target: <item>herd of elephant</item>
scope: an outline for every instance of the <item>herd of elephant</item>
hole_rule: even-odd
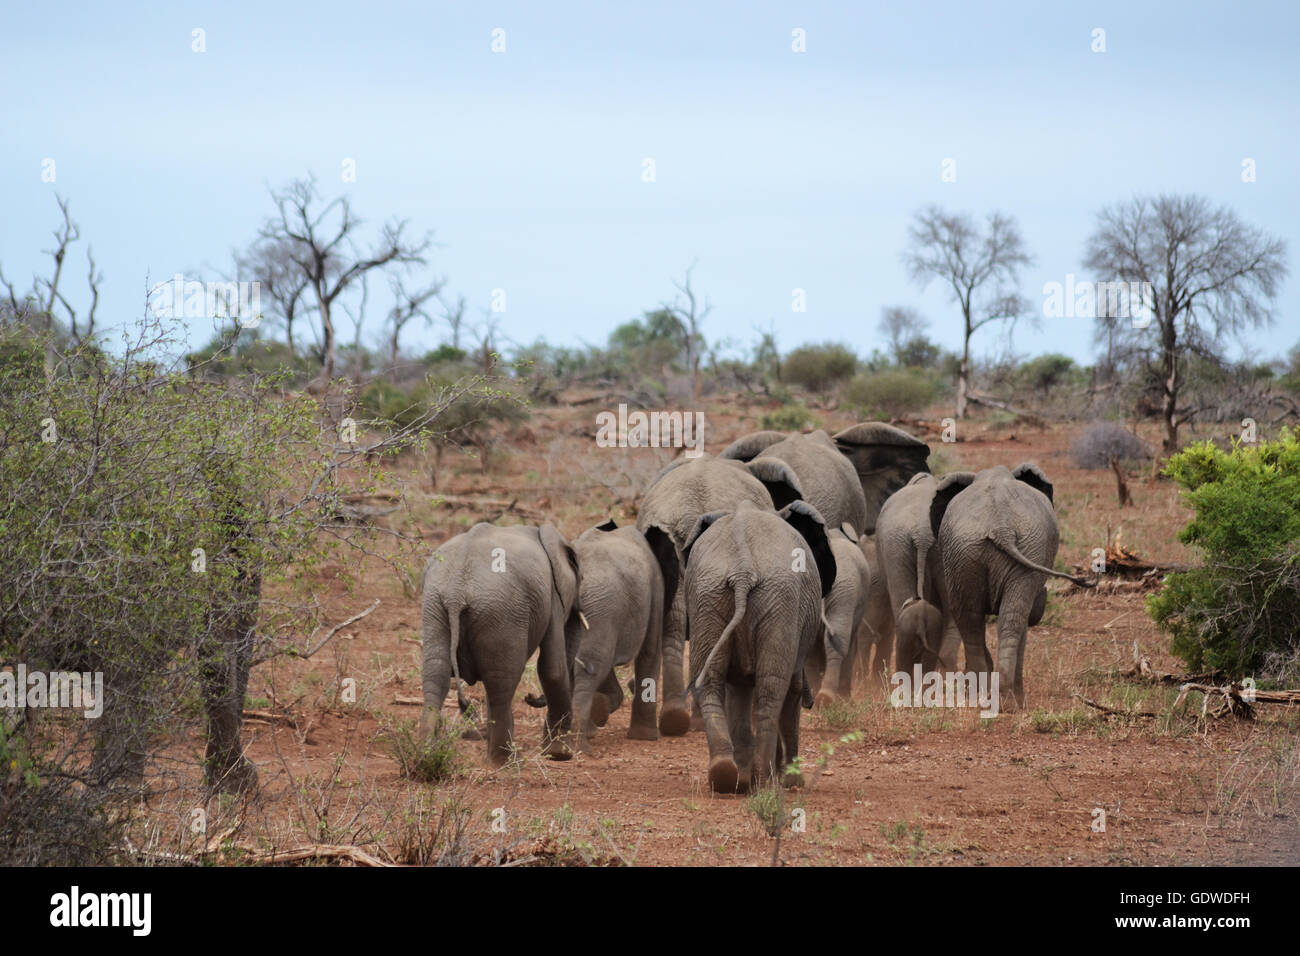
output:
[[[743,436],[717,455],[682,456],[660,471],[643,497],[635,528],[603,522],[569,542],[551,525],[502,527],[481,523],[436,550],[423,577],[422,733],[432,733],[454,679],[462,714],[469,712],[461,682],[484,684],[487,709],[482,730],[472,721],[466,737],[486,740],[489,760],[503,763],[513,752],[513,700],[527,663],[535,651],[542,696],[528,695],[529,704],[546,708],[543,753],[559,760],[590,749],[593,735],[625,698],[614,667],[632,663],[629,738],[646,741],[703,728],[709,749],[708,781],[714,792],[737,792],[768,784],[779,774],[787,786],[801,783],[795,769],[801,708],[851,694],[855,671],[887,683],[897,638],[897,670],[954,671],[961,643],[967,670],[989,675],[994,666],[985,643],[985,615],[997,615],[997,676],[1005,704],[1022,705],[1026,631],[1044,615],[1048,575],[1089,583],[1052,569],[1059,545],[1052,484],[1034,464],[932,476],[927,444],[888,424],[868,422],[831,435],[763,431]],[[689,679],[682,663],[690,640]]]

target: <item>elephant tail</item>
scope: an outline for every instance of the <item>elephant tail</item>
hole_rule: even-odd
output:
[[[746,578],[741,578],[731,582],[734,589],[734,599],[735,609],[732,617],[709,653],[698,675],[691,688],[693,692],[698,690],[705,675],[713,663],[715,657],[727,641],[743,619],[746,613],[748,593],[752,582]]]
[[[821,623],[824,629],[825,634],[832,647],[842,656],[848,654],[848,647],[843,638],[837,634],[830,624],[823,611],[821,618]]]
[[[450,637],[450,663],[457,694],[458,707],[461,714],[466,714],[470,708],[470,703],[464,695],[462,682],[459,674],[458,651],[460,640],[460,617],[464,609],[462,605],[446,605]]]
[[[990,533],[985,536],[994,546],[1018,563],[1031,570],[1051,576],[1066,579],[1081,587],[1089,588],[1096,587],[1097,581],[1087,579],[1051,569],[1033,562],[1020,552],[1015,543],[1013,535],[1009,533],[1001,535]]]

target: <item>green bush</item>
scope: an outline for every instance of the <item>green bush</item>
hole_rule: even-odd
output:
[[[914,370],[887,370],[871,374],[859,375],[844,385],[840,393],[842,403],[861,418],[893,419],[920,412],[936,399],[938,392],[937,384],[926,375]]]
[[[1164,471],[1185,489],[1184,497],[1196,514],[1179,535],[1181,541],[1200,549],[1206,560],[1202,567],[1169,576],[1162,591],[1147,598],[1148,611],[1160,627],[1171,635],[1171,650],[1194,669],[1221,670],[1231,676],[1255,674],[1276,675],[1293,666],[1300,649],[1300,439],[1286,429],[1277,440],[1251,445],[1235,444],[1227,453],[1206,442],[1188,447],[1170,459]]]
[[[834,343],[799,347],[788,354],[781,365],[781,379],[801,386],[813,392],[826,392],[837,384],[853,375],[857,368],[858,362],[856,354],[846,346]]]
[[[791,403],[761,416],[760,423],[761,428],[765,430],[786,431],[800,431],[806,428],[819,427],[820,421],[808,408],[801,403]]]

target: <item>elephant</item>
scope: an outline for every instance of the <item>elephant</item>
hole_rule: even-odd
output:
[[[856,648],[851,661],[852,673],[863,678],[866,686],[883,692],[888,690],[894,647],[895,631],[886,578],[880,566],[874,536],[864,534],[859,539],[859,547],[869,567],[870,582],[865,613],[855,637]]]
[[[847,521],[827,534],[836,565],[836,576],[830,592],[825,598],[824,612],[829,630],[810,650],[807,661],[806,675],[815,694],[816,706],[824,706],[837,697],[848,699],[852,696],[854,662],[859,646],[859,632],[864,627],[871,591],[871,569],[858,541],[858,536],[852,525]],[[842,654],[836,647],[833,634],[846,646]]]
[[[902,488],[888,498],[878,515],[875,539],[878,565],[884,571],[897,641],[897,669],[910,674],[917,663],[921,664],[925,672],[955,670],[960,634],[954,622],[944,609],[943,572],[939,549],[934,547],[935,537],[930,525],[930,509],[940,480],[928,473],[918,473]]]
[[[573,730],[571,748],[581,752],[590,752],[590,737],[622,703],[623,695],[614,667],[635,661],[635,675],[631,683],[632,711],[627,737],[640,740],[657,740],[656,709],[664,609],[675,597],[678,574],[677,554],[668,532],[654,525],[643,534],[634,527],[619,527],[613,518],[584,532],[573,542],[582,576],[579,600],[590,629],[570,618],[567,639],[579,643],[572,675]],[[545,695],[525,698],[532,707],[546,706]]]
[[[851,463],[858,477],[865,501],[864,522],[858,529],[861,533],[874,534],[877,516],[886,500],[919,472],[928,472],[929,446],[903,431],[881,422],[867,422],[848,427],[832,436],[835,444]]]
[[[571,725],[571,674],[578,648],[573,622],[585,623],[580,601],[582,578],[577,552],[552,525],[502,527],[481,523],[440,546],[426,565],[422,578],[423,632],[422,678],[424,702],[420,730],[425,736],[433,730],[453,677],[459,692],[461,679],[471,684],[483,681],[487,700],[487,746],[489,760],[499,765],[509,758],[513,749],[513,698],[529,658],[538,650],[538,676],[547,701],[543,754],[556,760],[572,757],[564,739]],[[467,704],[460,698],[462,713]]]
[[[682,457],[666,466],[655,478],[641,502],[636,527],[644,533],[657,526],[669,532],[678,555],[678,581],[685,563],[681,552],[703,514],[733,510],[743,501],[768,510],[783,506],[803,496],[800,482],[788,465],[776,459],[759,459],[746,463],[705,454],[694,458]],[[687,711],[683,669],[684,646],[686,638],[686,613],[683,590],[679,587],[675,599],[667,604],[663,632],[663,669],[660,700],[659,732],[667,736],[683,735],[693,726]]]
[[[826,627],[822,601],[833,586],[837,567],[821,516],[804,501],[794,501],[778,512],[743,501],[733,512],[701,515],[685,546],[686,572],[682,582],[692,643],[690,685],[699,698],[709,750],[708,780],[713,791],[730,793],[764,785],[797,757],[800,708],[804,696],[803,667],[806,656]],[[785,784],[799,785],[798,775],[787,770]]]
[[[993,667],[985,642],[985,616],[997,615],[999,697],[1010,691],[1011,710],[1024,704],[1023,669],[1027,628],[1040,622],[1046,606],[1046,578],[1059,577],[1089,588],[1097,583],[1052,569],[1060,541],[1053,503],[1053,485],[1034,464],[1024,463],[1012,470],[1000,465],[974,474],[966,472],[947,475],[937,483],[930,509],[930,523],[941,558],[945,607],[957,625],[966,652],[966,667],[988,673]]]
[[[852,526],[855,540],[866,524],[866,503],[860,481],[853,465],[841,452],[825,431],[820,429],[808,434],[786,434],[776,431],[760,431],[746,435],[733,442],[718,455],[722,458],[743,461],[774,459],[786,463],[794,472],[802,489],[801,498],[813,506],[822,516],[828,528],[836,529],[846,522]]]

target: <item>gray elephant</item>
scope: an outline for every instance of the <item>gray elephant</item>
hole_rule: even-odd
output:
[[[569,619],[567,640],[579,642],[572,675],[574,721],[571,748],[587,753],[596,727],[604,725],[610,713],[620,706],[624,697],[614,667],[635,661],[635,675],[631,683],[632,709],[628,738],[651,741],[660,738],[656,723],[657,688],[660,675],[662,628],[665,608],[676,595],[679,560],[669,535],[662,529],[651,525],[644,535],[634,527],[622,528],[612,519],[586,531],[572,543],[582,572],[579,601],[589,625]],[[546,706],[546,698],[529,696],[526,702],[535,707]]]
[[[579,599],[582,579],[576,551],[552,525],[503,527],[480,523],[441,546],[426,565],[423,577],[423,732],[428,733],[439,714],[451,681],[483,682],[487,700],[488,759],[499,764],[509,758],[513,747],[513,698],[529,658],[538,650],[538,676],[547,701],[543,754],[559,760],[572,756],[564,741],[571,724],[570,676],[579,643],[571,623],[584,620]]]
[[[941,557],[945,606],[955,621],[965,648],[967,668],[988,672],[993,667],[985,642],[985,616],[996,615],[998,632],[998,679],[1001,700],[1009,689],[1011,701],[1017,706],[1024,704],[1023,669],[1027,628],[1039,623],[1046,607],[1046,577],[1061,577],[1088,588],[1096,583],[1051,569],[1060,543],[1053,503],[1053,486],[1039,468],[1026,462],[1012,470],[1000,465],[977,473],[954,473],[939,480],[930,508],[930,522]]]
[[[744,463],[705,454],[695,458],[679,458],[659,473],[644,496],[638,513],[637,528],[645,533],[652,527],[664,528],[670,534],[679,557],[679,571],[685,564],[681,551],[695,530],[700,517],[708,513],[733,511],[743,501],[768,510],[802,497],[800,482],[788,465],[776,459],[762,459]],[[663,672],[659,728],[667,736],[684,735],[692,726],[687,710],[683,674],[684,645],[686,638],[686,612],[682,588],[667,606],[663,631]]]
[[[824,614],[829,630],[814,645],[807,658],[806,673],[817,706],[824,706],[836,697],[851,698],[855,658],[859,650],[859,634],[864,629],[871,592],[871,569],[852,525],[846,522],[827,534],[836,565],[836,576],[830,592],[824,599]],[[843,653],[837,646],[844,647]]]
[[[877,519],[875,542],[878,564],[885,574],[897,641],[897,669],[910,674],[917,663],[921,664],[924,672],[956,670],[960,634],[950,616],[944,612],[943,568],[931,526],[930,512],[939,480],[929,473],[919,473],[885,502]]]
[[[851,463],[858,477],[865,501],[864,522],[859,531],[866,534],[874,534],[877,516],[886,500],[919,472],[928,472],[929,446],[904,431],[880,422],[865,422],[847,428],[832,436],[835,444]]]
[[[685,547],[686,569],[683,585],[692,643],[691,684],[701,704],[710,756],[708,779],[713,791],[733,792],[763,785],[798,756],[799,709],[804,695],[803,670],[805,658],[826,627],[822,603],[835,581],[836,563],[820,515],[808,504],[796,500],[778,513],[744,502],[730,514],[709,513],[700,518]],[[798,785],[797,774],[787,773],[785,783]]]
[[[775,431],[760,431],[740,437],[719,454],[720,458],[744,461],[772,459],[786,463],[794,472],[801,487],[801,498],[813,506],[822,516],[828,528],[836,529],[846,522],[851,525],[855,536],[863,531],[866,523],[866,504],[860,480],[853,465],[823,429],[807,434],[787,434]],[[777,502],[779,508],[787,502]]]

